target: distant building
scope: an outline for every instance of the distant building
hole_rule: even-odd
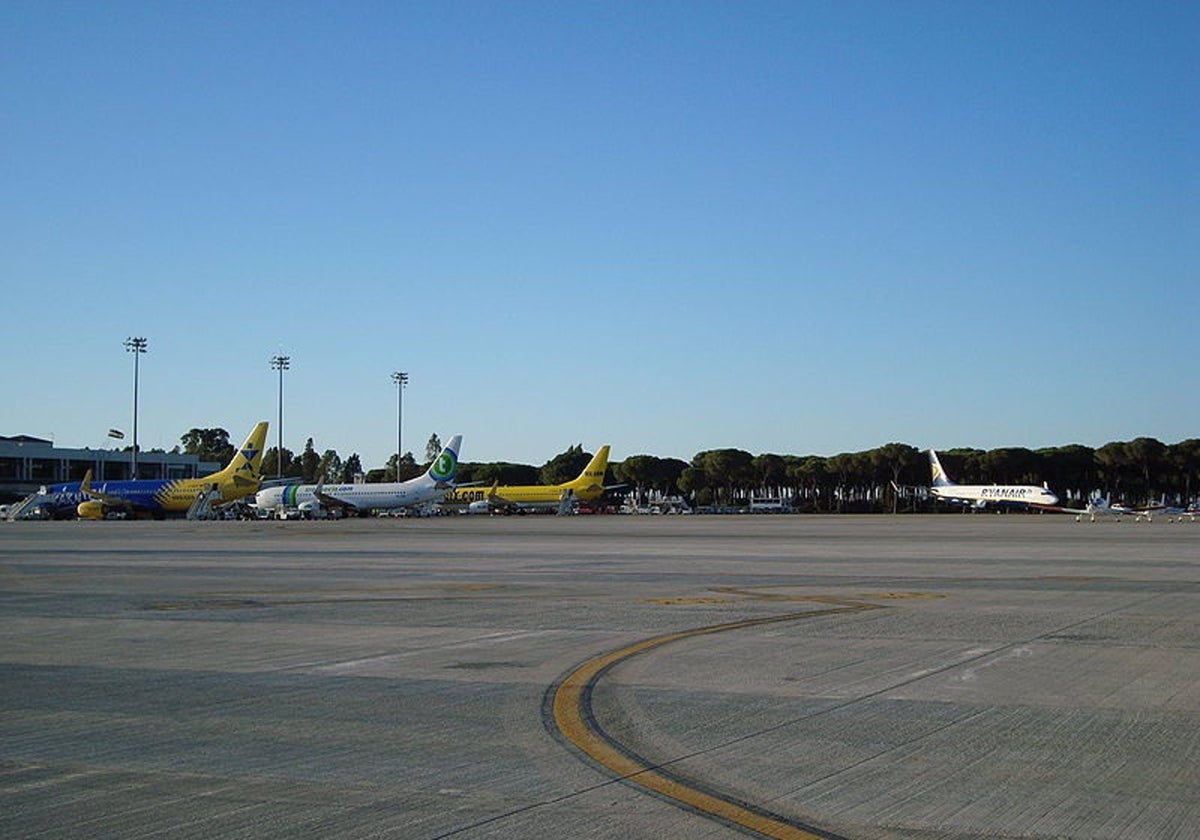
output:
[[[87,470],[91,469],[95,480],[121,480],[130,478],[130,453],[126,451],[87,448],[81,449],[56,448],[52,441],[25,435],[9,437],[0,436],[0,492],[12,495],[26,495],[35,491],[42,485],[81,480]],[[200,477],[218,471],[222,464],[202,461],[195,455],[139,451],[138,458],[139,478],[168,479]]]

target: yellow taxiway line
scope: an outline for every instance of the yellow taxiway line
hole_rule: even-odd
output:
[[[881,608],[869,603],[841,601],[837,607],[721,624],[668,634],[644,640],[587,661],[568,674],[554,690],[552,700],[552,719],[557,730],[563,737],[593,760],[623,780],[707,815],[775,840],[830,840],[834,835],[807,828],[768,811],[741,803],[716,793],[700,790],[637,758],[632,750],[626,750],[600,727],[592,712],[591,696],[596,683],[608,671],[625,660],[678,640],[767,624]]]

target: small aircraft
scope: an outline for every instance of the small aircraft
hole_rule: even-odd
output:
[[[614,486],[606,487],[603,483],[608,461],[610,445],[603,445],[594,455],[577,478],[558,485],[493,485],[488,489],[455,489],[443,500],[449,504],[466,504],[468,513],[523,513],[537,509],[554,509],[561,515],[570,513],[576,502],[593,502]]]
[[[462,436],[455,434],[423,475],[403,482],[326,485],[322,482],[315,485],[288,484],[261,489],[256,495],[254,506],[261,512],[281,518],[292,510],[306,518],[324,518],[330,515],[361,515],[370,510],[391,510],[422,505],[440,500],[454,485]]]
[[[1082,521],[1085,517],[1094,522],[1101,517],[1110,516],[1119,521],[1122,516],[1135,513],[1135,511],[1122,505],[1111,505],[1108,499],[1097,494],[1090,499],[1086,506],[1082,509],[1063,507],[1050,509],[1058,512],[1076,515],[1076,521]]]
[[[1027,485],[958,485],[951,480],[941,465],[936,452],[930,448],[929,454],[932,477],[931,495],[937,499],[981,509],[989,505],[1013,505],[1031,508],[1048,508],[1057,504],[1058,498],[1045,484],[1041,486]]]
[[[1187,518],[1194,522],[1198,511],[1196,505],[1192,505],[1186,508],[1167,504],[1165,493],[1159,503],[1136,509],[1132,511],[1135,515],[1135,521],[1141,521],[1144,517],[1145,521],[1153,521],[1154,516],[1167,517],[1169,522],[1183,521]]]
[[[186,513],[201,494],[208,494],[212,503],[219,504],[236,500],[254,493],[260,485],[260,469],[268,423],[264,421],[256,425],[225,468],[209,476],[187,479],[144,479],[94,482],[90,468],[82,481],[56,484],[45,489],[47,494],[58,494],[63,498],[80,498],[76,511],[79,518],[96,520],[117,516],[131,518],[143,517],[164,518],[167,513]]]

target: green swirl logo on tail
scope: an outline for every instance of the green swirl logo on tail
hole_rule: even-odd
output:
[[[440,482],[452,481],[456,473],[457,461],[455,453],[449,449],[444,449],[431,466],[429,472],[430,476],[434,479]]]

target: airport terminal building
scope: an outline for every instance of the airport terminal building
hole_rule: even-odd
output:
[[[86,448],[82,449],[56,448],[52,441],[24,435],[11,437],[0,436],[0,493],[23,496],[36,491],[41,486],[56,483],[81,480],[88,469],[92,470],[95,481],[131,479],[131,457],[128,451]],[[138,454],[138,477],[145,479],[174,479],[200,477],[218,471],[222,464],[200,460],[198,455],[143,451]]]

